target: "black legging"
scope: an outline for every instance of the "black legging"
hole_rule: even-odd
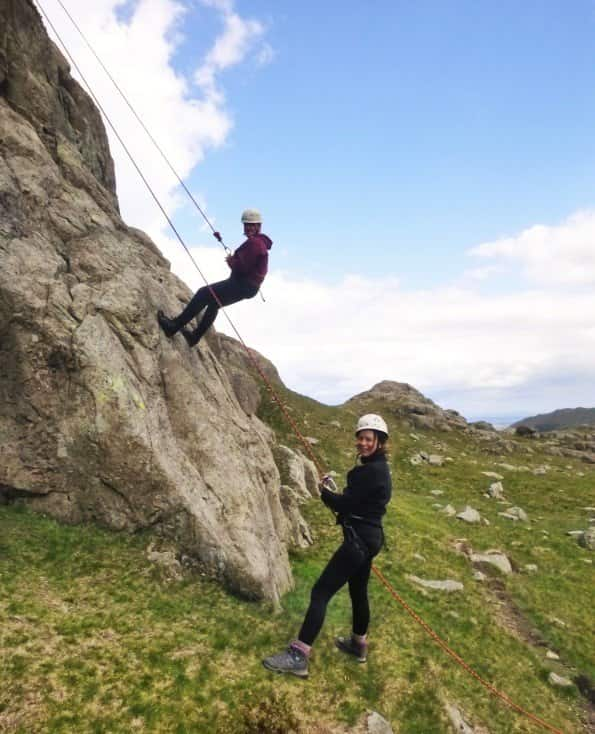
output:
[[[344,529],[344,541],[332,557],[312,589],[310,603],[298,639],[308,645],[312,645],[324,623],[327,605],[331,598],[347,583],[351,600],[353,617],[352,626],[353,633],[357,635],[366,635],[369,626],[370,614],[367,590],[371,569],[372,559],[380,550],[383,540],[382,528],[368,526],[356,529],[359,541],[350,536],[348,529]]]
[[[201,338],[215,321],[220,307],[212,292],[214,291],[222,306],[228,306],[241,300],[253,298],[260,288],[236,276],[231,275],[228,279],[200,288],[179,316],[173,320],[179,330],[186,325],[206,307],[206,311],[203,316],[198,327],[194,333],[196,337]]]

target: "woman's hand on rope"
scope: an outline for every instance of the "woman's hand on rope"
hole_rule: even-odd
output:
[[[333,479],[330,475],[326,475],[322,477],[322,478],[319,484],[319,490],[326,489],[332,492],[337,493],[338,489]]]

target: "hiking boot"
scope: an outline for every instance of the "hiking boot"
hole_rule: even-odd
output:
[[[194,331],[184,328],[182,328],[181,332],[185,339],[189,347],[191,348],[195,346],[199,343],[201,337],[198,334],[198,330]]]
[[[178,326],[176,320],[170,319],[166,317],[163,311],[159,310],[157,313],[157,319],[160,326],[167,337],[170,338],[178,331]]]
[[[356,658],[358,662],[363,663],[367,661],[367,653],[368,647],[367,643],[361,643],[353,639],[353,637],[344,637],[340,636],[335,639],[335,644],[338,649],[344,653],[352,656]]]
[[[271,671],[279,673],[289,673],[304,678],[308,676],[308,660],[306,656],[302,651],[291,645],[286,650],[276,655],[269,656],[262,661],[265,668]]]

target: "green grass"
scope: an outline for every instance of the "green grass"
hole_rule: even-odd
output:
[[[366,710],[380,711],[400,734],[426,734],[450,731],[443,704],[454,701],[472,721],[494,733],[539,731],[533,724],[496,700],[443,652],[373,578],[370,584],[372,615],[370,659],[366,665],[353,664],[334,649],[332,637],[349,630],[350,612],[347,592],[341,591],[330,605],[325,627],[315,647],[309,681],[270,676],[261,666],[260,658],[280,649],[299,629],[312,584],[340,538],[329,511],[314,501],[304,511],[316,538],[313,548],[291,554],[296,587],[283,598],[280,613],[265,604],[241,601],[201,575],[190,575],[180,582],[167,581],[144,557],[151,536],[113,534],[91,526],[67,527],[17,506],[0,507],[0,731],[18,734],[89,732],[231,732],[332,732],[337,725],[354,725]],[[593,504],[594,470],[572,461],[526,453],[527,442],[516,455],[502,457],[486,454],[460,434],[425,434],[417,430],[418,440],[396,425],[390,453],[396,491],[386,521],[388,547],[376,561],[401,595],[475,670],[521,705],[568,734],[580,733],[583,701],[578,693],[552,689],[547,682],[548,670],[595,677],[593,624],[593,565],[583,562],[593,557],[564,532],[586,524],[583,506]],[[529,563],[538,564],[537,574],[517,573],[502,580],[512,604],[562,658],[564,668],[545,663],[545,649],[529,645],[500,623],[497,601],[486,586],[473,581],[468,560],[454,550],[454,540],[464,538],[476,551],[497,547],[506,552],[519,570]],[[349,437],[356,414],[320,404],[287,391],[284,396],[304,433],[321,440],[315,449],[327,467],[344,474],[354,459]],[[480,473],[485,469],[503,473],[506,495],[529,513],[528,527],[497,516],[501,506],[482,496],[490,481]],[[432,503],[471,504],[490,520],[490,526],[474,527],[436,513]],[[430,578],[452,578],[464,582],[465,592],[448,595],[420,590],[405,577],[409,574]],[[420,449],[454,458],[442,467],[412,466],[407,458]],[[502,461],[515,465],[547,463],[553,468],[544,476],[502,470],[494,465]],[[278,432],[279,440],[295,447],[295,441],[273,410],[264,406],[260,412]],[[445,492],[438,498],[428,493],[435,488]]]

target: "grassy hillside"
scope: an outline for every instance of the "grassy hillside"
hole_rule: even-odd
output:
[[[395,732],[422,734],[451,732],[444,703],[456,703],[470,722],[492,733],[540,731],[535,725],[498,702],[444,654],[374,578],[371,582],[372,623],[369,663],[361,666],[343,658],[333,647],[332,636],[349,631],[349,600],[344,590],[332,601],[325,627],[316,645],[308,681],[272,676],[261,667],[260,658],[282,647],[298,630],[312,583],[340,539],[329,510],[314,501],[304,510],[315,534],[315,546],[292,557],[296,588],[283,599],[281,610],[235,598],[204,577],[188,571],[183,581],[170,581],[145,558],[151,535],[121,536],[92,527],[64,527],[17,506],[0,507],[0,732],[176,732],[340,732],[357,723],[364,711],[376,710],[390,721]],[[464,433],[425,433],[394,425],[391,458],[395,489],[386,524],[388,545],[376,563],[412,607],[480,674],[520,704],[567,734],[586,732],[586,700],[577,689],[554,689],[547,681],[548,671],[595,680],[593,553],[580,547],[565,531],[586,528],[589,514],[582,508],[595,505],[595,469],[572,459],[540,455],[534,443],[520,441],[516,453],[502,457],[482,452]],[[283,389],[284,397],[305,434],[319,440],[314,449],[326,467],[343,474],[353,463],[352,429],[356,415],[351,409],[327,407]],[[506,578],[495,572],[483,583],[474,580],[469,560],[455,549],[455,541],[463,539],[475,550],[502,549],[518,571]],[[491,480],[482,471],[501,473],[507,498],[527,511],[530,523],[515,523],[497,515],[504,508],[483,495]],[[439,514],[433,503],[475,506],[491,525],[472,526]],[[454,579],[464,583],[464,591],[451,594],[420,589],[407,578],[408,573],[427,579]],[[262,414],[286,444],[297,446],[273,407],[263,403]],[[408,457],[421,450],[453,459],[442,466],[412,465]],[[549,469],[542,475],[502,468],[499,463],[534,468],[547,462]],[[545,660],[547,648],[560,654],[560,662]],[[528,563],[538,566],[533,574],[523,570]]]

